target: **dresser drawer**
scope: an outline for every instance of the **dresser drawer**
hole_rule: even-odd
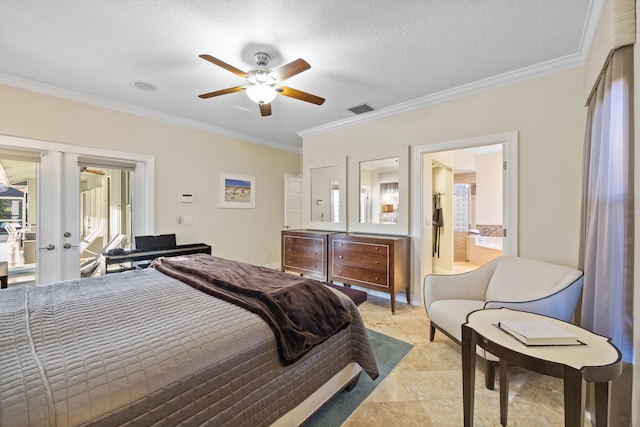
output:
[[[384,256],[382,257],[388,258],[389,252],[389,247],[388,245],[372,243],[349,241],[339,240],[332,240],[332,250],[336,253],[351,253],[355,255]]]
[[[350,284],[372,285],[376,287],[387,288],[389,287],[389,281],[388,272],[385,270],[374,270],[356,266],[334,262],[332,266],[331,278],[338,281],[342,280]]]
[[[389,259],[387,251],[378,254],[358,253],[350,252],[347,250],[337,250],[333,252],[333,266],[357,266],[364,269],[375,271],[387,272],[389,269]]]
[[[312,254],[305,254],[298,252],[293,252],[286,255],[283,261],[283,266],[287,268],[295,268],[299,269],[308,270],[312,272],[323,273],[324,265],[323,259],[321,253],[315,256]]]
[[[321,238],[306,237],[294,236],[284,236],[283,239],[284,245],[286,250],[318,250],[322,251],[325,244],[325,240]]]

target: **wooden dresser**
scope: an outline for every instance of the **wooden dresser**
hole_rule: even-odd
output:
[[[283,230],[281,233],[282,238],[281,247],[282,251],[281,262],[281,271],[291,271],[321,279],[327,281],[327,260],[328,236],[335,233],[330,231],[302,230]]]
[[[406,236],[377,235],[352,233],[329,234],[328,278],[330,282],[340,282],[346,285],[353,285],[390,293],[391,299],[391,311],[395,314],[396,293],[406,288],[407,303],[410,303],[410,238]]]

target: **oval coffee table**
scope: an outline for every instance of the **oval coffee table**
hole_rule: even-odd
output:
[[[536,314],[504,308],[476,310],[468,315],[467,323],[462,326],[463,400],[464,410],[464,427],[473,427],[476,345],[484,349],[500,359],[500,409],[501,425],[507,425],[508,379],[508,365],[515,365],[539,373],[564,379],[565,427],[580,427],[584,426],[585,394],[584,382],[595,382],[596,426],[608,426],[609,381],[620,375],[622,370],[621,353],[611,342],[609,338],[598,335],[572,324],[548,317]],[[575,334],[584,345],[527,346],[498,327],[499,322],[510,320],[545,320]]]

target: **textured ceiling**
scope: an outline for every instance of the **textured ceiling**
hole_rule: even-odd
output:
[[[295,151],[301,147],[300,131],[328,127],[407,106],[419,105],[454,88],[475,88],[509,79],[524,78],[582,65],[603,0],[327,0],[272,0],[268,1],[178,0],[4,0],[0,9],[0,82],[151,117]],[[279,95],[272,103],[273,115],[261,118],[258,107],[241,92],[204,100],[196,95],[245,83],[240,77],[197,57],[207,53],[245,71],[254,67],[253,53],[264,50],[273,57],[269,68],[276,68],[300,57],[310,63],[312,68],[287,80],[285,85],[327,98],[322,107]],[[347,108],[366,102],[378,110],[356,117]],[[147,92],[136,87],[135,82],[149,83],[157,89]]]

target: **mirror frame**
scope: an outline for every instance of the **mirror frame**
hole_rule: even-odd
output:
[[[409,146],[403,146],[384,150],[373,153],[365,153],[349,156],[348,163],[348,193],[350,196],[348,200],[348,231],[353,232],[357,232],[381,234],[408,235],[409,231],[409,223],[410,209],[409,198],[411,197],[409,185]],[[398,157],[398,173],[399,179],[398,183],[399,199],[399,217],[397,224],[370,224],[360,223],[360,163],[363,162],[382,159]]]
[[[342,158],[311,162],[303,171],[303,205],[302,209],[303,221],[303,226],[308,229],[328,231],[347,231],[347,206],[348,202],[347,195],[347,187],[348,183],[347,178],[347,162],[345,157]],[[337,165],[339,172],[339,178],[340,186],[339,193],[340,201],[339,212],[340,222],[316,221],[311,220],[311,170],[320,168],[332,167]]]

